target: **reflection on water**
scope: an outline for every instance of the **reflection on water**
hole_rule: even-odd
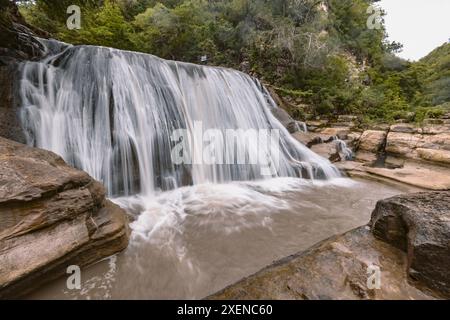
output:
[[[152,198],[138,197],[115,199],[116,203],[127,209],[132,218],[131,227],[133,231],[129,247],[126,251],[82,271],[82,289],[78,291],[67,290],[64,279],[53,282],[35,293],[29,298],[50,299],[193,299],[205,297],[257,271],[276,260],[305,249],[333,235],[344,232],[368,222],[377,200],[401,193],[400,190],[371,182],[363,182],[340,179],[324,182],[314,182],[291,178],[282,178],[262,182],[236,183],[224,185],[202,185],[187,187],[164,193]]]

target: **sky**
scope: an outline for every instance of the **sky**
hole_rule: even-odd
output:
[[[450,0],[381,0],[378,4],[386,11],[387,15],[385,18],[386,28],[389,35],[389,40],[399,42],[404,45],[402,52],[398,54],[400,57],[414,61],[419,59],[425,56],[437,47],[448,41],[450,37]]]

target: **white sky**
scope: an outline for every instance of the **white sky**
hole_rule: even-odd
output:
[[[387,14],[385,18],[386,26],[390,41],[397,41],[404,45],[402,53],[397,54],[403,58],[413,60],[417,60],[425,56],[434,49],[439,46],[448,41],[450,37],[450,0],[382,0],[376,4],[381,6]]]

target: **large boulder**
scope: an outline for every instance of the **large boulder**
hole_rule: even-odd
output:
[[[0,298],[12,298],[21,296],[47,282],[65,274],[68,266],[72,265],[85,266],[123,250],[128,245],[129,229],[125,212],[105,198],[105,191],[102,185],[94,180],[87,174],[69,166],[58,156],[51,152],[29,147],[0,137]]]
[[[374,153],[376,153],[380,152],[385,142],[387,134],[385,131],[370,130],[366,130],[360,137],[359,150],[366,151]]]
[[[446,298],[450,298],[450,192],[430,192],[398,196],[378,202],[375,210],[372,215],[371,225],[375,237],[407,253],[407,271],[409,276],[423,285],[439,292]]]

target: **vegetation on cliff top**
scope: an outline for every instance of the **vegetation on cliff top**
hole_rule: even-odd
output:
[[[413,63],[400,59],[393,54],[402,47],[397,43],[388,43],[385,27],[371,30],[367,26],[369,6],[378,0],[229,0],[217,1],[195,0],[61,0],[38,0],[34,2],[18,1],[22,13],[29,23],[49,32],[56,38],[73,44],[92,44],[150,53],[168,59],[199,63],[202,56],[208,57],[207,64],[233,67],[249,73],[272,85],[292,102],[291,113],[300,119],[306,113],[318,115],[356,114],[369,121],[391,121],[397,118],[409,118],[416,121],[441,114],[450,100],[450,45],[444,45],[419,62]],[[67,17],[66,8],[72,4],[79,4],[82,14],[82,29],[69,31],[65,25]]]

